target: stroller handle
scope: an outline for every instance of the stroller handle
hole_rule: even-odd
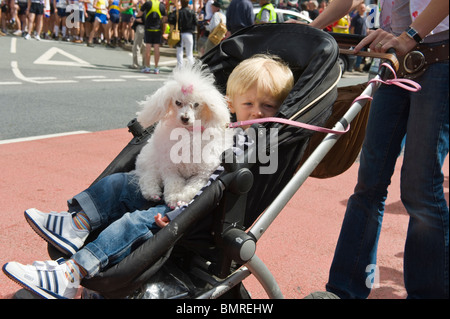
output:
[[[396,71],[398,70],[399,64],[396,54],[395,48],[388,49],[386,53],[379,53],[367,51],[360,51],[355,54],[355,52],[349,48],[353,47],[360,43],[365,37],[364,35],[346,34],[330,32],[329,34],[333,37],[338,44],[340,54],[353,55],[383,59]],[[384,66],[381,66],[378,74],[382,80],[386,80],[389,76],[390,70]],[[367,49],[367,46],[363,47]]]

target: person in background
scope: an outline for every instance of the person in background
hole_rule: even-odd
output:
[[[181,8],[178,12],[178,26],[180,31],[181,39],[176,45],[177,55],[177,67],[182,67],[184,63],[183,58],[183,47],[186,52],[186,57],[188,61],[191,65],[194,64],[193,50],[194,40],[193,35],[196,29],[197,25],[197,19],[195,14],[193,10],[189,8],[189,0],[181,0]],[[176,10],[169,15],[168,20],[169,24],[174,26],[177,22],[177,17]]]
[[[329,3],[325,0],[324,0],[320,2],[319,5],[319,14],[322,13],[328,4]]]
[[[54,35],[55,39],[57,39],[61,36],[65,40],[67,30],[66,25],[66,19],[68,14],[66,13],[67,1],[68,0],[56,0],[56,13],[55,18]]]
[[[300,8],[298,2],[298,0],[287,0],[286,9],[289,10],[297,12],[300,12]],[[306,8],[306,5],[305,6]],[[309,14],[308,15],[309,17]]]
[[[134,69],[138,69],[140,67],[138,61],[138,50],[142,57],[142,62],[144,65],[145,55],[145,50],[144,37],[145,31],[144,20],[143,16],[137,16],[133,24],[132,28],[134,28],[135,33],[132,49],[132,63],[130,68]],[[146,1],[144,0],[138,0],[137,5],[137,11],[139,11],[141,7]]]
[[[312,20],[316,19],[319,14],[318,6],[319,6],[317,1],[313,0],[308,2],[307,6],[309,14],[309,15],[311,19]]]
[[[93,6],[93,2],[96,0],[87,0],[87,2],[85,2],[85,16],[86,16],[84,25],[86,37],[89,38],[91,32],[93,28],[93,26],[95,22],[95,16],[96,10]]]
[[[23,36],[26,34],[28,22],[28,14],[27,9],[28,5],[27,4],[28,0],[18,0],[18,3],[19,9],[17,13],[18,14],[18,18],[20,21],[21,28],[19,31],[19,29],[14,32],[14,35],[19,36]]]
[[[98,32],[100,25],[103,25],[105,32],[104,36],[105,36],[107,44],[109,44],[109,31],[107,28],[108,23],[109,15],[107,7],[107,0],[94,0],[94,2],[93,6],[96,10],[95,19],[94,23],[93,28],[89,36],[89,38],[87,46],[92,47],[94,47],[93,41],[94,35]]]
[[[350,32],[350,18],[348,14],[341,18],[332,25],[332,32],[339,33],[349,34]]]
[[[145,20],[145,27],[144,42],[146,46],[145,54],[144,69],[140,70],[144,73],[150,73],[159,74],[159,69],[158,67],[160,55],[160,46],[162,38],[162,24],[166,22],[166,12],[164,4],[157,0],[152,0],[146,2],[142,5],[138,16],[143,16]],[[154,56],[155,68],[153,69],[150,68],[150,55],[152,46],[154,49]]]
[[[417,92],[411,92],[397,86],[382,84],[373,96],[365,138],[361,153],[357,184],[354,193],[349,199],[326,286],[326,291],[342,298],[367,298],[372,288],[376,269],[377,250],[389,185],[403,140],[406,135],[401,174],[401,200],[409,216],[409,221],[404,251],[404,283],[408,298],[449,298],[449,211],[443,188],[444,177],[442,167],[449,150],[449,2],[438,0],[396,0],[381,3],[380,29],[372,31],[354,48],[355,54],[365,47],[376,53],[384,53],[392,47],[400,59],[414,50],[419,50],[429,62],[425,70],[418,69],[415,80],[422,88]],[[350,0],[334,0],[310,25],[320,29],[348,13],[357,2]]]
[[[27,9],[28,13],[28,32],[25,36],[26,40],[30,39],[35,26],[36,26],[36,30],[35,40],[41,40],[40,35],[43,25],[43,19],[44,7],[43,0],[28,0],[28,5]]]
[[[136,4],[135,0],[120,0],[120,8],[121,10],[120,15],[121,19],[122,27],[121,31],[124,43],[127,45],[131,38],[131,27],[133,23],[134,10],[136,6]]]
[[[220,23],[224,23],[226,26],[226,17],[221,11],[223,4],[221,0],[215,0],[212,5],[213,14],[211,19],[209,23],[205,27],[208,32],[212,32]],[[209,39],[207,39],[205,45],[205,52],[207,52],[215,46],[214,42],[213,44]]]
[[[272,5],[271,0],[259,0],[259,3],[261,7],[260,11],[258,13],[255,18],[255,22],[256,24],[267,23],[276,23],[277,21],[277,17],[274,6]]]
[[[363,36],[367,35],[368,27],[367,29],[365,18],[366,10],[366,6],[364,2],[361,2],[357,7],[355,16],[352,18],[350,26],[350,32],[351,34],[355,34]],[[361,56],[357,56],[354,68],[355,71],[359,72],[363,72],[363,66],[361,66],[362,58]]]
[[[241,29],[252,25],[254,24],[255,16],[253,12],[253,6],[250,0],[232,0],[227,10],[226,16],[227,20],[227,37],[232,34]]]
[[[109,24],[108,28],[110,31],[110,37],[111,41],[110,42],[113,47],[117,46],[119,42],[119,33],[120,15],[121,17],[120,10],[120,0],[109,0],[109,20],[108,24]]]

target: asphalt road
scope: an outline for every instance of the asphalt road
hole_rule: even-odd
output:
[[[120,48],[108,49],[102,46],[91,48],[84,45],[58,41],[45,40],[39,41],[32,39],[28,40],[18,37],[0,37],[0,104],[0,140],[75,131],[98,131],[123,127],[133,118],[138,108],[138,102],[156,90],[168,76],[176,62],[176,58],[163,56],[160,61],[161,71],[160,75],[144,74],[129,68],[132,60],[131,53]]]

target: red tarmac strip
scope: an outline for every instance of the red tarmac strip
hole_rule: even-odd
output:
[[[2,177],[0,181],[0,266],[9,261],[18,261],[24,263],[47,259],[47,245],[28,225],[23,216],[23,211],[28,208],[35,207],[43,211],[61,211],[66,209],[66,200],[86,188],[105,168],[130,140],[131,136],[127,128],[93,133],[67,136],[0,145],[0,165],[2,169]],[[310,178],[306,181],[273,224],[258,243],[257,254],[273,273],[285,297],[299,299],[314,291],[323,290],[328,277],[328,272],[348,198],[352,193],[356,180],[358,166],[356,162],[348,171],[338,177],[322,180]],[[369,298],[406,298],[406,293],[403,286],[403,249],[408,221],[408,216],[400,200],[399,181],[401,161],[400,157],[389,192],[378,252],[380,275],[380,288],[374,289]],[[1,273],[0,278],[0,298],[9,299],[20,287]],[[267,298],[266,294],[255,278],[251,277],[245,280],[245,285],[254,298]],[[449,166],[447,157],[444,167],[445,177],[444,185],[447,203],[449,199]]]

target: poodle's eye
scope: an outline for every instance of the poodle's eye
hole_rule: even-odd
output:
[[[177,100],[176,102],[175,100],[175,104],[179,107],[183,106],[182,105],[182,103],[181,102]]]
[[[193,105],[194,108],[197,108],[199,105],[199,103],[195,102]]]

